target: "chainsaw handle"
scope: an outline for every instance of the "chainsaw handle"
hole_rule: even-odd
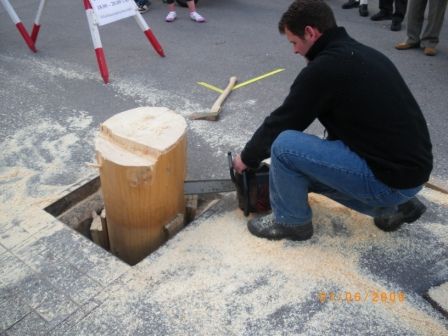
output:
[[[250,204],[248,178],[248,174],[246,170],[245,169],[242,173],[243,179],[243,195],[245,204],[244,205],[244,215],[245,217],[249,216],[250,210]]]
[[[243,213],[244,211],[244,216],[249,216],[250,210],[250,195],[249,191],[248,174],[247,170],[242,171],[243,186],[242,195],[244,202],[244,206]],[[235,175],[235,171],[233,167],[233,160],[232,153],[229,151],[227,155],[228,157],[228,161],[230,174],[232,182],[236,183],[237,184]]]
[[[236,183],[236,180],[233,167],[233,160],[232,153],[229,151],[227,155],[228,157],[228,161],[230,174],[232,182]]]

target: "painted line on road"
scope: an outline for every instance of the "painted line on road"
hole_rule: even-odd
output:
[[[281,68],[277,69],[257,77],[248,80],[239,84],[235,85],[232,91],[242,87],[246,86],[255,82],[266,78],[272,76],[285,70],[284,68]],[[212,85],[205,82],[197,82],[197,85],[198,84],[213,91],[217,92],[221,94],[224,90]]]
[[[276,74],[285,70],[284,68],[280,68],[275,70],[274,70],[265,74],[251,79],[236,85],[235,86],[233,89],[234,90],[245,86],[260,80]]]
[[[216,87],[207,83],[203,82],[197,82],[197,84],[198,84],[213,91],[220,93],[223,93],[223,90]]]

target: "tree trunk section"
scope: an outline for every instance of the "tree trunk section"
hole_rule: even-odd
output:
[[[165,108],[153,107],[141,107],[117,114],[103,123],[95,142],[95,146],[100,173],[101,185],[107,216],[108,232],[111,252],[133,266],[167,240],[163,227],[179,214],[184,214],[184,203],[183,186],[186,168],[186,123],[183,117]]]

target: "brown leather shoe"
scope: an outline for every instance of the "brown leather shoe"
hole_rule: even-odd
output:
[[[436,48],[429,47],[425,47],[424,50],[424,54],[428,56],[434,56],[438,53],[437,52]]]
[[[414,43],[403,42],[396,44],[395,47],[398,50],[405,50],[414,48],[418,48],[419,47],[419,43]]]

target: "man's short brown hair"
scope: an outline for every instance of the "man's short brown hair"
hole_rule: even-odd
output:
[[[284,34],[286,27],[291,33],[303,38],[305,26],[310,26],[318,29],[322,33],[329,29],[336,27],[336,21],[333,13],[330,7],[322,0],[295,0],[281,18],[278,25],[280,33]]]

